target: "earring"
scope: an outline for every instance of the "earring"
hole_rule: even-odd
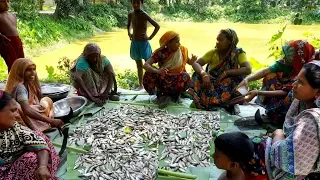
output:
[[[315,102],[316,106],[320,108],[320,96],[316,98]]]

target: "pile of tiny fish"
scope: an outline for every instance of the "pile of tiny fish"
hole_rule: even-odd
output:
[[[120,108],[102,110],[100,116],[91,120],[85,125],[77,127],[69,139],[70,144],[85,145],[91,147],[90,152],[86,154],[81,154],[75,163],[74,169],[79,169],[81,176],[85,179],[122,179],[143,180],[156,179],[159,160],[164,160],[167,165],[166,169],[185,172],[188,167],[209,166],[210,152],[210,141],[212,138],[212,132],[219,130],[220,126],[219,121],[219,114],[216,112],[192,112],[185,114],[181,114],[177,116],[170,114],[164,110],[147,107],[127,105],[121,105]],[[164,145],[164,149],[159,155],[158,148],[159,144]]]

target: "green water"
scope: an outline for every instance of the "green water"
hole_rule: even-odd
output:
[[[238,46],[243,48],[246,51],[248,58],[253,57],[263,64],[269,64],[273,62],[273,59],[269,59],[267,58],[269,54],[267,43],[271,37],[281,26],[277,24],[251,24],[219,23],[192,23],[185,22],[181,23],[161,23],[161,29],[151,42],[153,50],[159,47],[158,41],[162,34],[169,30],[173,30],[180,33],[181,40],[181,44],[185,46],[189,49],[189,54],[194,54],[201,56],[209,50],[214,47],[216,41],[216,37],[220,29],[227,28],[233,28],[238,34],[240,41]],[[47,76],[45,68],[46,65],[57,66],[59,58],[66,57],[73,59],[77,58],[81,53],[86,43],[91,42],[95,42],[100,45],[103,54],[107,56],[118,72],[128,68],[135,70],[136,66],[134,61],[130,59],[130,42],[125,29],[121,29],[119,30],[98,35],[88,39],[65,45],[38,57],[33,57],[32,59],[37,65],[38,72],[40,77],[43,78]],[[306,39],[302,34],[309,31],[318,36],[320,35],[319,26],[288,26],[284,34],[284,40],[291,39]],[[148,28],[148,34],[151,34],[153,28]]]

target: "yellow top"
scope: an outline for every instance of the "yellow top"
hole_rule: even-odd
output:
[[[207,63],[208,63],[211,69],[215,67],[215,66],[219,64],[220,61],[218,51],[217,49],[214,49],[209,51],[201,58]],[[240,53],[238,56],[238,60],[240,66],[243,63],[248,62],[247,58],[245,53]]]

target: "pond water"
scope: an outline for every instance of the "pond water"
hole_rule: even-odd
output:
[[[193,54],[201,56],[215,46],[216,37],[220,29],[229,28],[233,28],[238,34],[240,41],[237,47],[242,47],[247,54],[248,58],[253,57],[263,64],[269,64],[273,62],[273,59],[268,59],[269,52],[267,43],[271,38],[271,36],[277,32],[280,27],[280,24],[246,24],[224,23],[190,23],[186,22],[180,23],[175,22],[173,23],[161,23],[161,28],[158,34],[151,41],[151,45],[154,50],[160,46],[158,41],[162,34],[169,30],[173,30],[180,33],[181,44],[189,49],[189,54]],[[102,53],[108,57],[112,64],[118,72],[128,69],[136,70],[135,62],[130,57],[130,41],[127,35],[126,29],[119,29],[115,31],[97,35],[91,38],[65,45],[54,50],[46,53],[38,57],[33,57],[32,59],[37,65],[38,73],[41,78],[45,78],[47,74],[45,67],[47,65],[56,67],[59,59],[65,56],[73,60],[77,58],[81,53],[86,43],[91,42],[96,42],[102,48]],[[311,32],[320,37],[320,26],[293,26],[289,25],[286,30],[283,37],[284,41],[288,39],[307,39],[303,34],[308,31]],[[151,26],[148,30],[148,34],[152,33],[153,28]]]

